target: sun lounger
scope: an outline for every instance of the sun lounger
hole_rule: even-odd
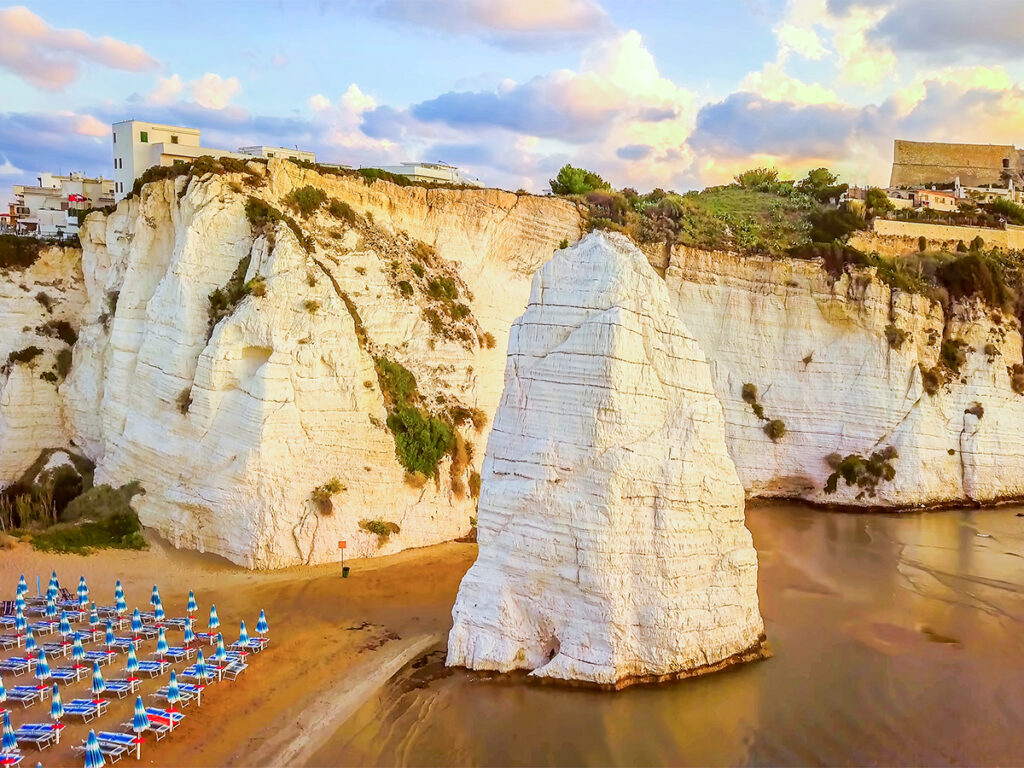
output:
[[[148,723],[148,729],[154,733],[158,742],[160,740],[171,730],[169,722],[157,722],[153,719],[147,717]],[[127,728],[133,728],[133,722],[127,722],[122,724],[122,727]]]
[[[108,739],[101,739],[97,733],[98,745],[103,756],[113,763],[118,761],[131,751],[135,749],[133,744],[131,747]],[[84,741],[81,745],[76,745],[72,748],[75,752],[82,753],[86,752],[86,745]]]
[[[85,667],[64,666],[52,668],[51,673],[53,682],[66,685],[79,680],[85,672]]]
[[[109,654],[105,651],[90,650],[85,653],[85,660],[89,663],[97,663],[102,666],[111,662],[116,654],[111,653]]]
[[[196,648],[176,647],[170,647],[164,656],[175,662],[191,659],[196,653]]]
[[[23,674],[31,670],[35,665],[36,659],[29,657],[11,657],[0,662],[0,672],[6,672],[15,676]]]
[[[38,621],[30,625],[33,632],[37,637],[44,636],[55,633],[59,630],[59,622]]]
[[[109,704],[105,699],[99,698],[94,699],[78,698],[64,705],[66,713],[71,708],[87,709],[91,708],[96,710],[96,716],[102,716],[106,711]]]
[[[93,701],[85,700],[75,700],[74,702],[64,705],[64,711],[66,716],[73,717],[80,717],[84,723],[99,717],[102,713],[102,706]]]
[[[188,705],[192,700],[196,698],[198,694],[198,690],[194,691],[187,690],[186,684],[179,684],[180,703],[183,707]],[[169,686],[163,686],[155,692],[155,696],[168,701]]]
[[[4,615],[0,617],[0,626],[9,627],[13,627],[15,623],[16,619],[14,615]]]
[[[222,676],[229,680],[233,680],[237,679],[238,675],[246,669],[248,665],[241,661],[229,661],[222,671]]]
[[[9,767],[17,766],[23,759],[23,754],[15,753],[0,752],[0,766]]]
[[[119,638],[116,638],[112,646],[119,651],[127,652],[129,648],[134,647],[137,649],[142,643],[142,639],[133,637],[123,637]]]
[[[170,712],[172,711],[153,707],[147,707],[145,711],[148,719],[152,722],[153,721],[178,724],[184,719],[184,714],[179,712]]]
[[[208,645],[212,645],[216,643],[217,633],[205,632],[195,632],[196,643],[204,643]]]
[[[46,643],[41,645],[41,647],[48,657],[60,656],[64,656],[68,654],[72,646],[71,643]]]
[[[29,724],[16,729],[15,734],[19,744],[23,743],[27,743],[31,744],[41,751],[55,743],[57,739],[57,730],[53,725],[47,724]]]
[[[134,692],[137,682],[121,679],[106,680],[106,689],[105,693],[116,695],[120,698],[123,698]]]
[[[19,702],[26,708],[38,701],[42,700],[42,694],[40,690],[34,687],[25,686],[9,689],[7,691],[7,700],[13,702]]]
[[[50,685],[18,685],[8,689],[8,693],[15,692],[14,693],[36,691],[40,693],[40,699],[45,700],[50,694]]]
[[[178,675],[179,679],[183,679],[200,680],[196,673],[196,664],[192,664],[181,671]],[[215,682],[217,681],[217,676],[216,669],[211,666],[207,662],[207,676],[206,683]]]
[[[139,674],[146,674],[150,677],[155,677],[163,673],[168,668],[169,664],[165,661],[139,661]]]
[[[158,635],[158,629],[151,625],[145,625],[138,631],[132,633],[136,636],[146,639],[152,639]]]
[[[269,641],[267,638],[251,638],[245,643],[240,643],[237,641],[231,644],[230,648],[242,651],[249,651],[257,653],[261,652]]]

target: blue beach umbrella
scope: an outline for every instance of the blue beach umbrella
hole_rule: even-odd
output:
[[[165,617],[165,612],[162,606],[162,602],[158,599],[154,607],[154,618],[155,622],[159,625],[164,621]]]
[[[197,678],[202,683],[206,681],[209,675],[209,672],[204,655],[200,648],[197,655],[197,659],[195,665],[195,674]]]
[[[119,617],[123,615],[127,610],[127,605],[125,599],[123,595],[115,597],[115,611]]]
[[[56,725],[57,741],[59,744],[59,739],[61,726],[59,721],[63,718],[65,714],[60,692],[57,683],[52,685],[51,698],[51,702],[50,717]]]
[[[93,602],[90,607],[90,613],[88,621],[91,631],[95,631],[100,624],[101,623],[96,604]]]
[[[19,578],[18,584],[16,589],[16,593],[18,596],[22,596],[28,592],[28,586],[26,578],[24,574],[21,574]]]
[[[26,602],[25,598],[23,594],[17,594],[15,601],[15,607],[23,612],[26,607]]]
[[[72,648],[72,659],[76,668],[80,668],[84,665],[80,662],[83,662],[85,658],[85,651],[80,636],[76,634]]]
[[[169,711],[173,712],[178,711],[174,708],[181,700],[181,696],[176,674],[173,669],[170,674],[167,695],[167,700],[169,705]]]
[[[38,689],[43,690],[46,686],[43,684],[53,676],[44,651],[41,649],[38,651],[37,662],[34,673],[39,683]]]
[[[129,649],[126,664],[126,671],[129,680],[133,681],[137,679],[136,675],[140,667],[134,646],[130,646]]]
[[[160,601],[160,597],[158,588],[155,584],[149,600],[150,604],[155,606]]]
[[[132,632],[136,634],[137,638],[139,633],[143,630],[143,623],[139,609],[135,608],[131,621],[131,626]]]
[[[209,619],[208,626],[211,631],[218,629],[220,626],[220,622],[215,605],[211,605],[210,614]]]
[[[86,743],[85,762],[85,768],[103,768],[105,761],[96,734],[94,730],[90,730]]]
[[[58,613],[56,602],[55,598],[49,598],[47,601],[45,611],[45,616],[49,619],[53,619],[57,617]]]
[[[227,659],[227,652],[222,633],[218,633],[216,647],[213,659],[219,663],[224,663]]]
[[[3,716],[3,724],[2,741],[0,741],[0,751],[9,752],[18,752],[18,744],[14,729],[11,722],[9,711],[4,711]]]
[[[160,626],[158,637],[156,651],[161,660],[167,652],[169,647],[167,642],[164,628]]]
[[[0,704],[6,702],[7,696],[6,690],[3,683],[2,678],[0,678]],[[1,707],[0,711],[4,711]],[[201,657],[201,651],[200,654]]]
[[[59,584],[55,570],[50,577],[46,594],[47,599],[54,597],[59,593]]]
[[[249,642],[249,637],[244,620],[240,622],[239,638],[238,642],[240,646],[246,646]]]
[[[77,591],[79,606],[83,611],[89,603],[89,590],[84,576],[81,576]]]
[[[269,633],[269,626],[265,615],[265,611],[261,609],[255,629],[256,632],[262,637]]]
[[[186,612],[190,617],[198,611],[198,605],[196,599],[192,590],[190,590],[187,605]]]
[[[26,642],[25,647],[28,654],[34,653],[39,649],[35,639],[33,631],[29,628],[26,632]]]
[[[51,580],[47,590],[45,597],[47,601],[55,600],[58,593],[58,589]]]
[[[66,611],[62,611],[61,613],[59,629],[61,635],[64,640],[73,633],[69,619]]]
[[[24,610],[20,607],[16,608],[15,621],[15,628],[16,634],[21,635],[26,634],[27,628],[27,621],[24,615]]]
[[[149,728],[149,721],[145,709],[141,695],[137,697],[135,704],[132,726],[132,728],[136,735],[135,742],[137,746],[137,759],[141,759],[141,744],[143,740],[140,734]]]
[[[101,694],[107,689],[98,662],[94,662],[91,684],[91,692],[94,698],[98,700]]]
[[[115,589],[114,596],[115,594],[115,599],[119,597],[124,598],[124,590],[122,585],[119,579],[115,582]]]
[[[116,640],[112,624],[108,619],[106,625],[104,643],[106,646],[108,654],[113,652],[112,648]]]
[[[190,619],[186,624],[184,632],[183,646],[189,646],[195,640],[195,636],[194,632],[192,628],[192,623]]]

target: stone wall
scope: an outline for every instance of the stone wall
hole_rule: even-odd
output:
[[[914,186],[935,183],[951,183],[958,175],[963,184],[968,186],[999,183],[1004,169],[1015,170],[1023,166],[1020,151],[1010,145],[961,144],[896,140],[894,144],[894,159],[890,186]]]
[[[980,236],[988,247],[998,247],[1011,250],[1024,249],[1024,227],[1015,227],[1009,224],[1005,230],[988,228],[935,224],[878,218],[874,220],[874,234],[882,237],[911,238],[916,252],[916,240],[923,235],[931,245],[940,245],[954,248],[960,239],[967,245],[976,237]],[[870,245],[870,234],[866,233],[851,239],[851,244],[863,250],[881,250]]]

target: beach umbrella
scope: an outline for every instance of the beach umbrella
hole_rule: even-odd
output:
[[[18,584],[16,589],[16,593],[18,596],[22,596],[28,592],[28,586],[26,578],[24,574],[21,574],[19,578]]]
[[[124,597],[124,590],[120,580],[118,579],[115,584],[115,599],[118,597]]]
[[[44,683],[52,677],[52,674],[44,651],[41,648],[38,652],[37,661],[34,674],[39,682],[38,690],[43,690],[45,687]]]
[[[106,646],[108,654],[113,652],[112,648],[116,640],[112,624],[108,619],[106,625],[104,642]]]
[[[61,611],[60,626],[59,630],[62,637],[65,639],[73,633],[69,619],[66,611]]]
[[[165,617],[165,612],[162,606],[162,601],[158,599],[154,607],[154,619],[158,626],[164,621]]]
[[[22,612],[26,607],[26,602],[25,598],[23,594],[17,594],[15,601],[15,605],[16,609],[20,609]]]
[[[155,584],[149,600],[150,604],[155,606],[160,601],[160,597],[158,588]]]
[[[95,601],[90,605],[90,613],[88,621],[91,631],[95,631],[100,624],[100,619]]]
[[[213,660],[217,662],[218,676],[218,680],[220,680],[224,665],[227,660],[227,653],[222,634],[218,632],[216,649],[213,658]]]
[[[2,678],[0,678],[0,704],[6,702],[7,696],[6,690],[3,684]],[[1,707],[0,711],[4,711]],[[200,656],[201,658],[201,651]]]
[[[126,665],[126,672],[130,681],[133,681],[137,680],[136,675],[140,667],[134,646],[130,646],[129,648]]]
[[[262,637],[269,633],[269,626],[265,615],[265,611],[261,609],[255,629],[256,632]]]
[[[85,760],[85,768],[101,768],[106,764],[97,738],[94,730],[90,730],[86,743]]]
[[[125,599],[123,595],[115,597],[115,611],[120,618],[127,610],[127,605]]]
[[[187,605],[186,612],[190,617],[198,611],[198,605],[194,595],[194,591],[190,590]]]
[[[72,649],[72,659],[76,668],[80,668],[84,665],[81,663],[85,658],[85,651],[81,641],[81,637],[76,633]]]
[[[186,624],[185,628],[184,633],[183,645],[187,647],[195,640],[195,635],[192,626],[191,619]]]
[[[45,616],[49,619],[53,619],[57,617],[58,612],[55,598],[48,598],[47,601],[45,611]]]
[[[38,650],[38,646],[34,637],[34,633],[29,627],[26,632],[26,643],[25,647],[28,654],[34,653]]]
[[[176,712],[175,706],[181,701],[180,691],[177,679],[176,673],[173,669],[170,674],[167,695],[167,700],[169,705],[169,711]],[[173,718],[172,720],[172,729],[173,727]]]
[[[9,711],[5,710],[3,714],[3,724],[2,741],[0,741],[0,751],[11,753],[18,751],[18,744],[14,729],[11,722]]]
[[[244,648],[249,642],[249,638],[244,620],[240,622],[239,638],[238,643],[240,647]]]
[[[56,724],[57,741],[59,744],[59,739],[61,726],[59,721],[65,714],[59,689],[56,683],[52,686],[51,699],[51,704],[50,717]]]
[[[195,675],[202,685],[207,680],[209,673],[203,652],[200,648],[197,655],[197,659],[195,665]]]
[[[22,607],[16,608],[15,623],[14,625],[16,633],[19,637],[27,633],[27,622]]]
[[[209,619],[208,626],[211,631],[218,629],[220,626],[220,622],[215,605],[211,605],[210,614]]]
[[[138,634],[143,630],[143,623],[139,609],[135,608],[131,621],[131,629],[136,635],[136,639],[138,639]]]
[[[161,660],[167,652],[169,647],[167,642],[164,628],[160,626],[159,630],[156,651]]]
[[[99,700],[100,695],[107,689],[98,662],[94,662],[91,686],[91,692],[95,700]]]
[[[59,584],[55,570],[51,575],[46,594],[47,599],[56,597],[59,591]]]
[[[149,728],[149,721],[145,709],[141,695],[137,697],[135,704],[132,727],[136,735],[135,741],[137,745],[137,759],[141,759],[141,744],[143,740],[140,734]]]
[[[89,590],[84,576],[81,576],[77,591],[79,605],[82,610],[89,604]]]

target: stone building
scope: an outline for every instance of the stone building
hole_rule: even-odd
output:
[[[1024,151],[1009,145],[961,144],[894,140],[894,157],[890,187],[917,187],[934,184],[952,184],[958,176],[964,186],[998,185],[1005,186],[1007,175],[1024,170]]]

